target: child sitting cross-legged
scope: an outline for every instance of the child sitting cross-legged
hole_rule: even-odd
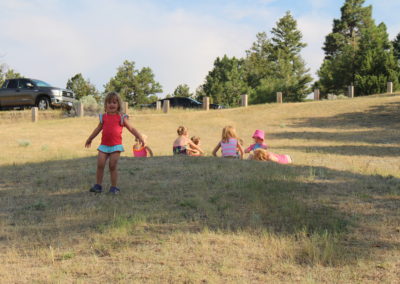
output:
[[[242,140],[237,136],[235,128],[231,126],[227,126],[223,128],[222,133],[221,141],[219,142],[212,152],[213,156],[217,156],[217,153],[219,149],[221,149],[222,155],[222,157],[227,158],[238,158],[243,159],[243,149],[240,142]]]
[[[254,144],[251,145],[247,148],[246,148],[244,152],[246,153],[250,153],[258,149],[266,149],[268,148],[267,144],[264,143],[265,137],[264,139],[265,135],[264,131],[260,130],[256,130],[253,135],[252,137],[254,141]],[[253,154],[250,154],[248,158],[248,159],[252,159],[253,158]]]
[[[178,137],[175,140],[173,144],[173,155],[189,155],[190,149],[193,149],[197,151],[201,154],[203,154],[203,152],[201,148],[196,145],[193,141],[188,138],[188,130],[187,128],[183,126],[179,126],[177,130]]]
[[[190,144],[188,149],[187,150],[188,155],[193,156],[201,156],[205,153],[201,150],[200,145],[200,137],[196,136],[192,136],[191,139],[191,141],[199,148],[197,149],[196,149]]]

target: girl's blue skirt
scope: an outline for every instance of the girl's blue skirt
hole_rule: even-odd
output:
[[[117,145],[111,146],[101,145],[96,149],[99,151],[106,153],[120,152],[124,152],[124,150],[123,145]]]

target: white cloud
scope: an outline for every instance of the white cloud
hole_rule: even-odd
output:
[[[93,0],[75,1],[51,0],[0,0],[0,25],[5,28],[0,29],[0,50],[1,60],[17,71],[25,75],[45,80],[63,87],[67,79],[80,72],[100,89],[116,73],[116,69],[125,60],[135,61],[137,69],[147,66],[154,70],[155,78],[164,86],[164,94],[172,92],[178,84],[187,83],[192,91],[203,82],[216,57],[224,55],[242,57],[255,39],[256,33],[263,31],[269,32],[276,22],[289,7],[278,6],[282,1],[272,0],[245,1],[245,5],[235,1],[228,4],[218,4],[218,9],[207,8],[213,13],[207,13],[187,5],[182,8],[172,8],[168,5],[154,1]],[[315,79],[315,73],[322,62],[323,56],[322,46],[326,35],[330,32],[333,18],[331,9],[333,0],[309,0],[303,4],[311,7],[303,14],[296,15],[299,28],[303,34],[303,40],[309,45],[301,52]],[[392,38],[400,30],[400,24],[387,26]]]
[[[317,79],[316,73],[323,61],[324,53],[322,49],[325,38],[326,35],[331,32],[332,26],[332,20],[328,18],[318,16],[315,14],[312,15],[308,15],[301,17],[297,20],[299,29],[303,35],[303,42],[307,42],[307,47],[302,50],[302,57],[306,62],[314,79]]]
[[[180,9],[173,11],[166,11],[154,5],[123,2],[97,1],[85,1],[84,11],[79,11],[77,15],[66,15],[51,5],[39,14],[31,12],[33,8],[21,0],[10,8],[11,2],[4,2],[8,9],[8,16],[0,20],[0,24],[9,28],[0,30],[3,51],[6,55],[3,59],[10,67],[27,76],[43,79],[60,86],[65,86],[67,79],[79,72],[88,78],[100,88],[116,73],[116,69],[125,59],[137,62],[137,68],[148,66],[153,69],[156,79],[163,85],[165,93],[172,92],[178,84],[187,83],[193,91],[198,85],[202,84],[216,57],[226,54],[230,56],[243,56],[246,49],[250,47],[256,31],[244,25],[239,25],[210,16],[197,14]]]

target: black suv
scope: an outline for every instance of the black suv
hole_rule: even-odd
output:
[[[159,100],[161,102],[161,106],[165,100],[169,100],[170,104],[170,107],[175,108],[173,107],[188,108],[202,108],[202,103],[194,99],[186,97],[170,97],[172,98],[167,98]],[[210,108],[213,109],[220,109],[224,108],[223,106],[216,104],[210,104]],[[152,103],[147,105],[142,105],[142,107],[156,108],[156,102]]]
[[[73,91],[54,87],[43,81],[34,79],[22,78],[15,79],[9,79],[5,81],[0,89],[0,108],[7,108],[35,106],[42,110],[51,107],[65,107],[69,109],[71,108],[75,98]]]

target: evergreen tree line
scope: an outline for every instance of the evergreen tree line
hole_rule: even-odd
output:
[[[311,86],[312,78],[300,54],[306,43],[302,42],[302,34],[297,28],[297,23],[289,11],[279,20],[268,36],[266,32],[261,32],[256,35],[256,40],[243,58],[228,57],[227,55],[215,59],[212,70],[208,73],[203,84],[197,88],[194,95],[185,83],[176,87],[175,91],[167,96],[180,96],[193,97],[200,100],[205,96],[209,96],[212,102],[229,106],[239,106],[242,94],[248,94],[250,103],[263,103],[275,101],[277,92],[282,92],[284,100],[288,102],[302,101],[313,88],[320,89],[321,96],[325,98],[329,94],[346,94],[349,85],[354,85],[356,96],[385,92],[388,81],[393,82],[395,90],[400,88],[400,33],[390,42],[385,23],[376,24],[372,17],[372,6],[364,6],[366,0],[346,0],[341,8],[341,18],[333,20],[332,32],[326,36],[323,48],[325,55],[323,62],[317,73],[319,78]],[[149,103],[158,99],[157,94],[162,93],[162,86],[155,80],[153,71],[148,67],[137,69],[134,62],[126,60],[117,70],[116,74],[104,87],[104,93],[115,90],[132,106]],[[69,79],[66,87],[74,91],[78,99],[90,95],[100,102],[102,95],[93,84],[79,73]],[[18,77],[22,75],[0,64],[0,84],[4,79]]]
[[[246,57],[238,59],[234,57],[230,58],[225,55],[221,58],[217,58],[214,62],[214,67],[208,74],[204,83],[197,92],[197,97],[209,96],[214,103],[224,104],[230,106],[235,106],[240,105],[241,94],[248,94],[250,103],[262,103],[276,101],[276,92],[283,92],[285,101],[302,101],[310,91],[310,85],[312,78],[308,73],[305,63],[300,54],[301,50],[307,45],[302,42],[302,34],[297,28],[297,22],[288,11],[285,16],[278,20],[275,27],[271,31],[272,38],[268,38],[267,34],[263,32],[257,34],[257,38],[249,50],[246,51]]]
[[[321,89],[322,94],[332,93],[337,94],[344,93],[348,85],[354,85],[355,91],[355,95],[359,96],[386,92],[387,82],[393,82],[395,90],[398,88],[400,73],[400,32],[392,42],[389,39],[385,23],[376,24],[372,17],[372,5],[364,7],[365,0],[347,0],[341,8],[341,18],[333,20],[333,28],[331,33],[326,36],[323,48],[325,55],[322,65],[318,71],[319,80],[314,85]]]

